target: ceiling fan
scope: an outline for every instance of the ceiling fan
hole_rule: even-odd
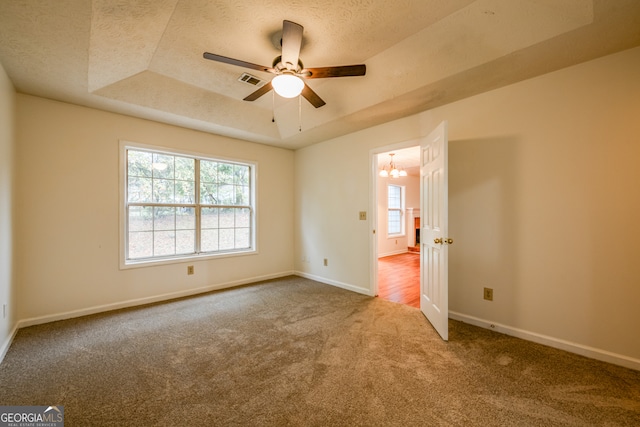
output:
[[[354,76],[364,76],[366,72],[365,64],[344,66],[309,68],[305,68],[299,58],[302,41],[303,27],[296,23],[284,19],[281,44],[282,48],[282,55],[275,58],[272,67],[263,66],[207,52],[203,54],[203,58],[215,61],[271,73],[276,75],[272,80],[243,99],[252,102],[273,89],[280,95],[288,98],[292,98],[301,94],[306,99],[317,109],[326,104],[302,79],[324,78]]]

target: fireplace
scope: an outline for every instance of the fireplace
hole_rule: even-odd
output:
[[[420,210],[416,208],[407,208],[407,230],[408,250],[411,252],[420,252]]]

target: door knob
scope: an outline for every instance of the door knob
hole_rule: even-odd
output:
[[[434,241],[435,244],[441,244],[443,243],[443,239],[441,238],[435,238]]]
[[[452,238],[448,238],[444,240],[444,243],[447,244],[453,244],[453,240]]]

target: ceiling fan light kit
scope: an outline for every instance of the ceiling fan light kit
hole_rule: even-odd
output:
[[[288,73],[285,73],[275,76],[271,82],[271,83],[275,92],[279,95],[285,98],[293,98],[299,96],[304,88],[305,84],[300,78],[292,74]]]
[[[299,55],[302,42],[303,27],[296,23],[285,20],[283,24],[282,39],[282,55],[274,59],[272,68],[207,52],[202,55],[206,59],[274,74],[277,75],[272,80],[254,92],[245,97],[244,101],[254,101],[272,89],[279,95],[286,98],[292,98],[301,95],[317,109],[326,104],[309,86],[304,80],[308,79],[357,76],[364,76],[366,72],[365,64],[343,66],[310,68],[304,68],[300,60]]]

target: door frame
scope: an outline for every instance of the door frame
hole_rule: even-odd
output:
[[[378,246],[377,242],[378,238],[378,196],[377,198],[378,190],[377,186],[378,180],[378,155],[401,149],[420,146],[420,138],[416,138],[410,140],[374,148],[370,150],[369,155],[370,172],[369,187],[370,194],[369,199],[369,220],[369,235],[370,283],[369,287],[370,291],[370,296],[378,296],[378,270],[377,266],[378,260]]]

